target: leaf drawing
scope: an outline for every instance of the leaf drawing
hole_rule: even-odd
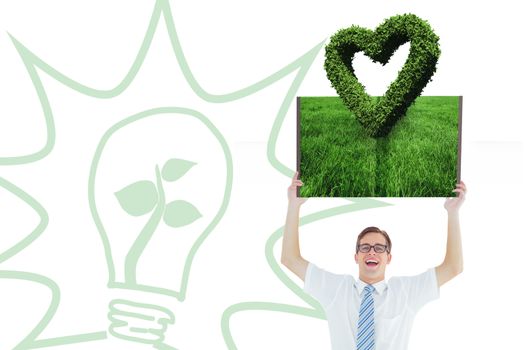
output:
[[[171,227],[180,227],[188,225],[203,216],[194,205],[186,201],[180,200],[169,202],[166,207],[163,219],[166,224]]]
[[[186,174],[196,163],[189,161],[181,159],[172,158],[166,162],[162,169],[162,176],[164,180],[172,182],[177,180]]]
[[[143,180],[131,184],[117,192],[115,194],[123,210],[133,216],[141,216],[151,211],[157,205],[158,199],[158,194],[154,182]]]

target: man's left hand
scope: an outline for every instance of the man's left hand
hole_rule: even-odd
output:
[[[456,188],[452,191],[456,193],[456,197],[453,197],[447,198],[444,204],[445,209],[446,209],[449,214],[453,212],[458,212],[465,199],[466,194],[467,190],[465,183],[462,181],[458,184],[456,184]]]

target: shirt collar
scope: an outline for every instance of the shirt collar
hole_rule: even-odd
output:
[[[372,285],[377,293],[380,295],[387,289],[387,284],[384,279]],[[359,279],[357,279],[355,285],[359,294],[360,295],[361,295],[367,283]]]

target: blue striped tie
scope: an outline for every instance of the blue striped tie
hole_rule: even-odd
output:
[[[375,338],[374,315],[374,302],[372,294],[374,290],[374,286],[370,285],[365,286],[359,312],[359,317],[357,331],[357,350],[369,350],[374,349],[375,345]]]

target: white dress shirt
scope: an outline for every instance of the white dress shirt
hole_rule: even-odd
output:
[[[373,294],[375,309],[375,350],[407,350],[409,337],[415,315],[420,308],[428,302],[438,298],[439,292],[435,270],[433,267],[420,275],[408,277],[391,277],[388,282],[383,281],[373,284],[375,290]],[[304,290],[320,302],[324,309],[328,323],[333,350],[347,350],[356,349],[356,338],[358,317],[362,293],[366,283],[349,275],[334,274],[324,270],[309,262],[305,277]]]

